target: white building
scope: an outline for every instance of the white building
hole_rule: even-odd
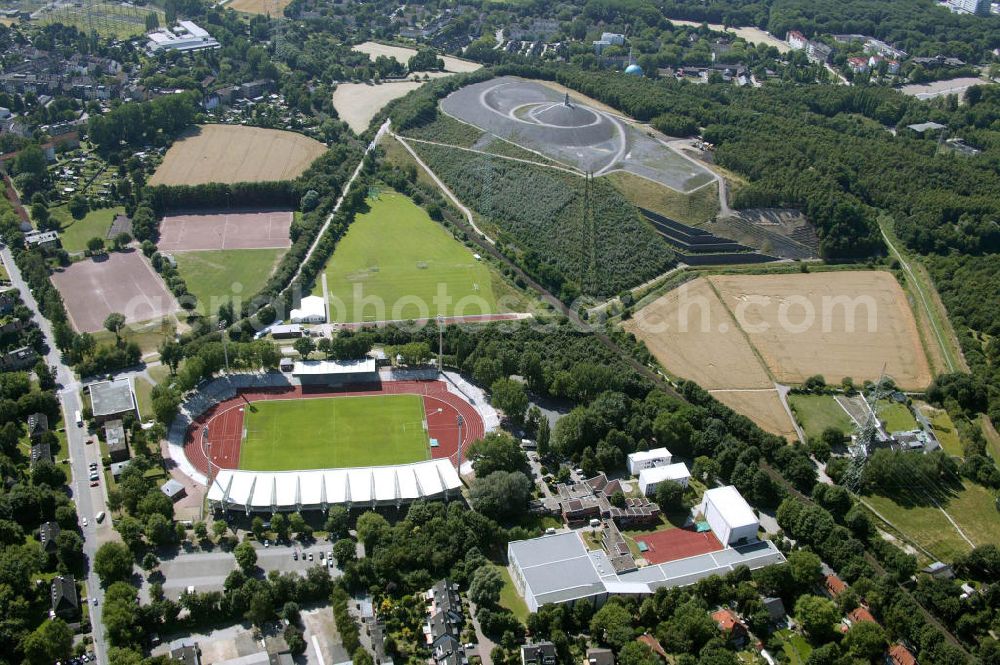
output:
[[[164,28],[148,34],[147,49],[153,53],[168,50],[187,52],[219,48],[220,44],[207,31],[190,21],[179,21],[176,27],[172,29]]]
[[[948,5],[953,13],[960,13],[973,14],[981,16],[989,16],[991,11],[991,0],[949,0]]]
[[[669,465],[672,459],[672,454],[665,448],[661,447],[652,450],[630,453],[627,457],[627,463],[630,474],[634,476],[639,475],[641,470],[655,467]]]
[[[292,323],[324,323],[327,321],[325,301],[323,297],[319,296],[307,296],[302,298],[299,307],[291,310],[290,317]]]
[[[690,472],[684,463],[676,463],[644,469],[638,474],[639,478],[639,488],[645,496],[649,496],[654,495],[659,484],[668,481],[675,482],[683,487],[687,487],[690,477]]]
[[[724,545],[732,545],[756,541],[759,524],[756,514],[734,486],[708,489],[704,494],[702,503],[699,508],[718,540]]]

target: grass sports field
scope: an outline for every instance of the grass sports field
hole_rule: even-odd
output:
[[[76,220],[70,215],[66,206],[58,206],[50,209],[50,215],[61,223],[60,243],[67,252],[84,252],[87,242],[94,237],[98,237],[107,241],[106,237],[115,216],[124,213],[124,207],[104,208],[89,211],[82,219]]]
[[[497,309],[495,288],[505,286],[491,272],[487,265],[476,260],[471,251],[456,240],[442,227],[429,218],[425,210],[402,194],[387,191],[368,201],[371,210],[358,216],[338,245],[326,269],[327,287],[330,294],[332,320],[342,322],[405,319],[441,315],[470,315],[495,313]],[[451,299],[449,303],[434,303],[440,285]],[[314,292],[322,294],[322,282],[318,279]]]
[[[429,459],[429,443],[423,424],[425,417],[422,398],[417,395],[380,395],[372,396],[260,401],[245,409],[244,416],[245,440],[240,451],[240,468],[245,470],[272,471],[388,465],[410,463]]]
[[[204,308],[206,314],[213,315],[219,307],[235,295],[244,301],[254,296],[263,288],[286,249],[246,249],[179,252],[173,254],[180,274],[184,279],[190,292],[197,297],[199,308]]]

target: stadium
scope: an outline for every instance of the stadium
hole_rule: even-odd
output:
[[[460,495],[459,467],[470,444],[498,426],[499,418],[480,391],[452,373],[380,371],[373,360],[356,362],[309,361],[296,363],[291,373],[234,374],[205,385],[184,405],[169,434],[170,455],[183,472],[206,487],[210,508],[253,513],[324,510],[334,505],[363,508],[398,506],[420,499],[446,499]]]

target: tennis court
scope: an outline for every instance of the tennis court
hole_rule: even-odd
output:
[[[178,214],[164,216],[160,226],[160,239],[157,245],[160,251],[179,251],[245,249],[277,249],[290,247],[290,227],[294,218],[291,211],[273,211],[251,211],[216,213]]]

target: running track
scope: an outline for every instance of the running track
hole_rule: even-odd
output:
[[[462,448],[466,451],[470,443],[483,437],[485,430],[482,418],[473,406],[458,396],[448,391],[443,381],[392,381],[382,383],[379,388],[351,387],[338,390],[307,387],[304,393],[301,386],[282,388],[241,391],[235,397],[215,405],[196,418],[188,428],[184,449],[188,459],[200,472],[210,475],[208,462],[202,440],[202,429],[208,424],[212,462],[215,468],[238,469],[243,426],[243,407],[250,402],[272,399],[291,399],[303,397],[329,397],[388,394],[422,394],[429,436],[438,440],[439,446],[431,449],[433,458],[450,458],[453,465],[457,465],[458,438],[457,417],[461,413],[465,423],[462,430]]]

